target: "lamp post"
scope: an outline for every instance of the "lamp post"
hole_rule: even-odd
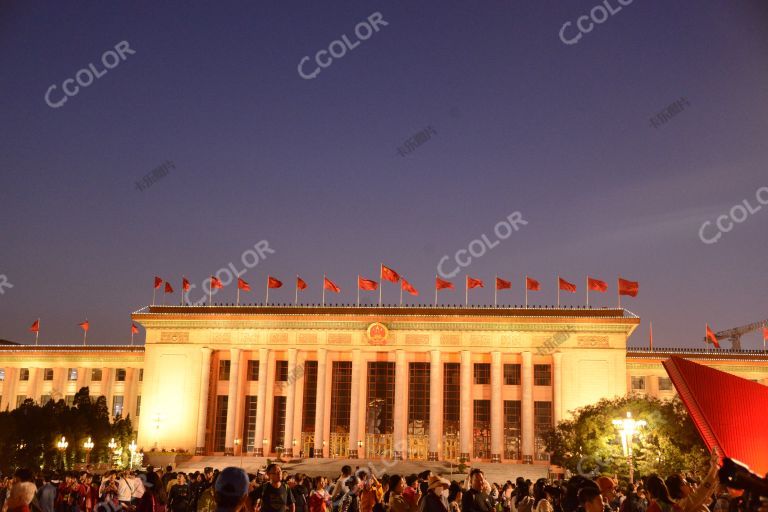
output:
[[[91,450],[94,448],[94,444],[90,436],[89,436],[87,440],[83,443],[83,446],[86,452],[86,466],[90,465],[89,464],[89,459]]]
[[[65,468],[65,453],[68,447],[68,443],[63,435],[60,440],[56,443],[57,448],[60,452],[62,470],[66,469]]]
[[[618,419],[613,420],[613,425],[619,429],[619,434],[621,435],[623,452],[628,461],[629,471],[629,482],[634,484],[633,477],[634,470],[633,463],[633,450],[632,448],[634,435],[637,433],[640,428],[645,426],[646,422],[643,420],[636,420],[632,418],[632,413],[627,411],[626,418]]]
[[[297,457],[299,454],[296,450],[297,445],[298,443],[296,438],[293,438],[292,441],[292,451],[293,457]]]
[[[128,448],[129,448],[130,454],[129,469],[132,470],[136,453],[137,447],[135,440],[132,440]]]
[[[364,444],[362,440],[358,440],[357,442],[358,454],[358,458],[360,458],[360,454],[362,451]]]
[[[266,457],[267,455],[268,457],[268,450],[269,440],[265,438],[262,441],[262,455]]]
[[[109,443],[107,445],[110,451],[110,455],[109,459],[112,466],[114,465],[114,458],[115,452],[117,448],[117,444],[114,439],[115,438],[111,438]]]
[[[235,451],[237,451],[239,447],[240,457],[240,466],[242,469],[243,463],[243,455],[241,445],[241,439],[239,438],[235,438],[234,441]]]

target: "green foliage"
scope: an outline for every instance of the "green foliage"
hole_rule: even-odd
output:
[[[628,474],[628,463],[624,455],[618,430],[612,423],[613,419],[624,418],[629,410],[636,420],[644,420],[648,423],[634,437],[633,450],[636,475],[645,475],[656,472],[664,476],[677,471],[706,471],[709,456],[682,402],[677,398],[666,401],[644,396],[633,395],[611,399],[604,399],[597,403],[576,410],[572,419],[563,421],[546,437],[547,450],[552,453],[551,462],[569,469],[575,474]]]
[[[119,444],[127,447],[131,440],[132,428],[130,417],[124,418],[117,417],[111,423],[106,398],[101,396],[92,401],[88,388],[84,387],[75,396],[72,407],[67,406],[64,400],[50,401],[42,407],[30,399],[25,400],[18,409],[0,412],[0,471],[7,473],[18,467],[39,468],[43,467],[50,468],[72,467],[76,463],[85,462],[86,453],[83,444],[90,436],[95,446],[90,455],[90,463],[107,462],[109,454],[107,445],[112,437]],[[64,435],[69,445],[63,454],[57,449],[56,444]]]

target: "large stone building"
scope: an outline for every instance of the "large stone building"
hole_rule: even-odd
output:
[[[138,421],[138,444],[145,449],[183,449],[202,454],[242,453],[267,456],[280,453],[306,457],[382,457],[435,460],[466,458],[473,460],[546,463],[543,434],[576,407],[632,391],[670,398],[674,393],[660,363],[671,351],[627,350],[627,339],[639,323],[638,317],[623,309],[474,307],[150,306],[133,313],[133,320],[146,328],[146,346],[0,346],[0,408],[12,407],[29,397],[41,401],[60,397],[70,400],[81,386],[90,386],[92,394],[105,394],[113,414],[129,414]],[[678,351],[674,353],[768,384],[768,358],[764,353],[719,351]]]

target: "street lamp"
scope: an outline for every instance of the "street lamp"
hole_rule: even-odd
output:
[[[241,444],[241,439],[239,438],[235,438],[234,441],[235,451],[237,451]],[[243,463],[243,457],[242,448],[239,449],[240,453],[240,466],[242,469]]]
[[[262,456],[267,456],[269,452],[268,451],[269,440],[266,438],[265,437],[262,441]]]
[[[358,454],[358,459],[360,456],[360,452],[362,451],[364,444],[362,440],[358,440],[357,442]]]
[[[134,460],[137,448],[137,446],[135,440],[132,440],[129,446],[130,456],[129,469],[132,470],[133,468]]]
[[[115,438],[111,438],[109,443],[107,445],[110,451],[110,455],[109,459],[111,464],[114,465],[115,452],[117,448],[117,444],[114,439]]]
[[[61,462],[62,470],[65,469],[65,462],[64,464],[65,458],[65,453],[67,449],[68,445],[68,443],[63,435],[60,440],[56,443],[57,448],[60,452],[61,456]]]
[[[94,444],[90,436],[89,436],[87,440],[83,443],[83,446],[86,452],[86,466],[89,465],[89,458],[91,450],[93,449],[95,445]]]
[[[621,435],[623,452],[628,461],[629,471],[629,482],[634,484],[633,477],[634,468],[633,465],[633,450],[632,448],[634,436],[640,428],[646,426],[646,421],[633,419],[631,412],[627,412],[626,418],[612,420],[613,425],[619,429],[619,434]]]

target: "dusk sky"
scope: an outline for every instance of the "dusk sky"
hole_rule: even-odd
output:
[[[0,209],[0,339],[31,343],[30,323],[41,317],[40,343],[82,343],[79,321],[90,320],[89,343],[124,344],[130,340],[130,313],[150,303],[154,275],[170,280],[176,292],[165,301],[178,304],[182,273],[196,286],[189,299],[198,300],[206,277],[232,264],[253,287],[242,302],[263,302],[267,274],[283,279],[285,287],[270,292],[271,302],[293,302],[296,273],[309,283],[303,302],[319,303],[324,272],[343,289],[327,302],[354,304],[356,275],[377,279],[381,261],[399,271],[422,293],[415,302],[431,304],[438,262],[446,255],[445,271],[457,268],[454,255],[485,234],[493,246],[455,274],[456,292],[440,292],[441,303],[463,303],[465,274],[485,280],[486,287],[469,293],[472,304],[493,304],[493,275],[513,280],[513,290],[498,293],[501,304],[523,304],[525,274],[539,279],[543,289],[528,296],[532,305],[554,305],[557,274],[577,285],[577,294],[562,293],[562,304],[583,306],[586,274],[608,281],[608,293],[589,295],[593,306],[616,306],[616,276],[639,281],[640,294],[621,303],[643,321],[628,343],[645,347],[651,320],[656,347],[703,347],[705,321],[716,331],[768,318],[768,3],[764,1],[713,1],[573,0],[566,2],[424,2],[4,2],[0,8]],[[494,227],[516,211],[528,223],[502,241],[494,233]],[[242,255],[263,239],[274,253],[247,269]],[[339,57],[321,69],[314,56],[330,47]],[[165,161],[174,164],[151,185],[142,181]],[[234,302],[236,287],[231,282],[213,302]],[[398,287],[385,283],[384,303],[398,302]],[[760,335],[744,337],[743,348],[763,348]],[[581,19],[590,32],[580,33],[576,20],[592,12],[602,23]],[[353,48],[333,43],[345,36]],[[379,297],[367,291],[367,303]]]

